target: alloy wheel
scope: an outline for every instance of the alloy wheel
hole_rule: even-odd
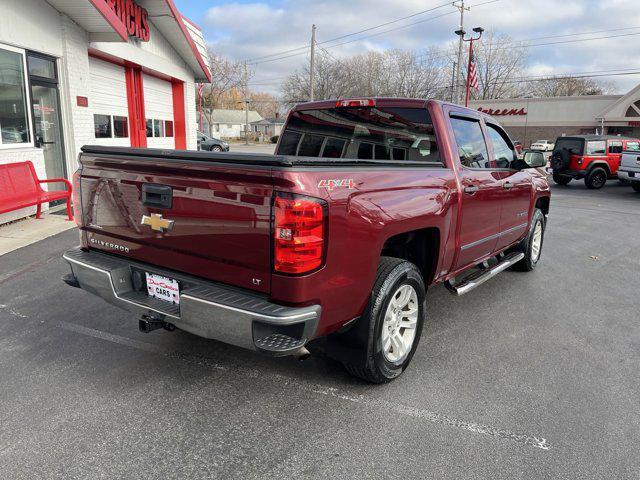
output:
[[[406,284],[402,284],[393,294],[386,310],[382,328],[382,348],[385,359],[393,363],[397,363],[402,361],[408,356],[412,349],[416,334],[416,329],[419,311],[418,300],[417,294],[413,286]]]

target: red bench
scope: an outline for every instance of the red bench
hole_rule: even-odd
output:
[[[32,206],[37,205],[36,218],[41,219],[41,204],[51,202],[62,199],[66,199],[68,220],[73,220],[71,209],[72,184],[65,179],[52,179],[42,180],[38,178],[32,163],[28,161],[26,162],[0,164],[0,214]],[[66,184],[66,191],[46,191],[40,185],[44,183],[55,183],[60,182]]]

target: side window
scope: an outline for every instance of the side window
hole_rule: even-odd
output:
[[[475,120],[452,117],[451,122],[454,132],[455,139],[458,147],[458,154],[462,165],[471,168],[491,168],[491,164],[489,158],[485,141],[479,121]]]
[[[511,146],[507,136],[499,127],[487,123],[487,128],[491,142],[492,142],[496,163],[499,168],[508,168],[517,157],[515,150]]]
[[[628,151],[640,151],[640,142],[627,142],[626,149]]]
[[[612,154],[618,154],[622,153],[623,149],[622,146],[623,145],[621,141],[613,141],[609,143],[609,145],[608,152]]]
[[[606,151],[606,141],[587,141],[586,155],[605,155]]]

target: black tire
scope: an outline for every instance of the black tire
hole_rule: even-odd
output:
[[[343,361],[344,368],[351,374],[372,383],[380,384],[389,382],[398,377],[408,366],[418,346],[424,322],[426,311],[425,306],[426,290],[423,278],[416,266],[409,262],[401,259],[389,257],[381,257],[378,267],[375,281],[369,302],[358,322],[357,328],[362,329],[367,339],[361,348],[366,348],[366,360],[363,366],[357,366]],[[418,312],[415,334],[411,348],[406,356],[399,361],[394,363],[388,360],[382,350],[382,330],[385,313],[393,295],[401,286],[406,284],[411,285],[417,294]]]
[[[585,185],[590,189],[600,189],[604,187],[608,178],[608,172],[603,168],[599,167],[595,167],[589,172],[585,178]]]
[[[640,182],[636,181],[632,181],[634,182],[631,182],[631,185],[635,192],[636,192],[640,193]]]
[[[535,269],[541,257],[543,244],[544,244],[544,235],[546,228],[546,219],[541,210],[536,208],[533,214],[531,224],[527,235],[523,241],[511,251],[523,252],[526,256],[520,261],[512,266],[513,270],[527,272],[529,272]],[[542,236],[537,257],[533,253],[533,240],[538,223],[540,223],[542,230]]]
[[[210,151],[213,152],[222,152],[222,147],[218,145],[213,145]]]
[[[571,182],[572,178],[568,176],[564,176],[556,173],[554,172],[552,177],[554,182],[555,183],[562,186],[566,186],[567,185]]]

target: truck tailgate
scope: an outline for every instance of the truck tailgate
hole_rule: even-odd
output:
[[[266,293],[270,292],[271,268],[271,248],[270,229],[273,186],[271,167],[255,166],[173,159],[82,153],[81,191],[83,220],[86,246],[127,257],[143,262],[221,282]],[[153,191],[170,192],[170,205],[152,205],[160,199]]]

